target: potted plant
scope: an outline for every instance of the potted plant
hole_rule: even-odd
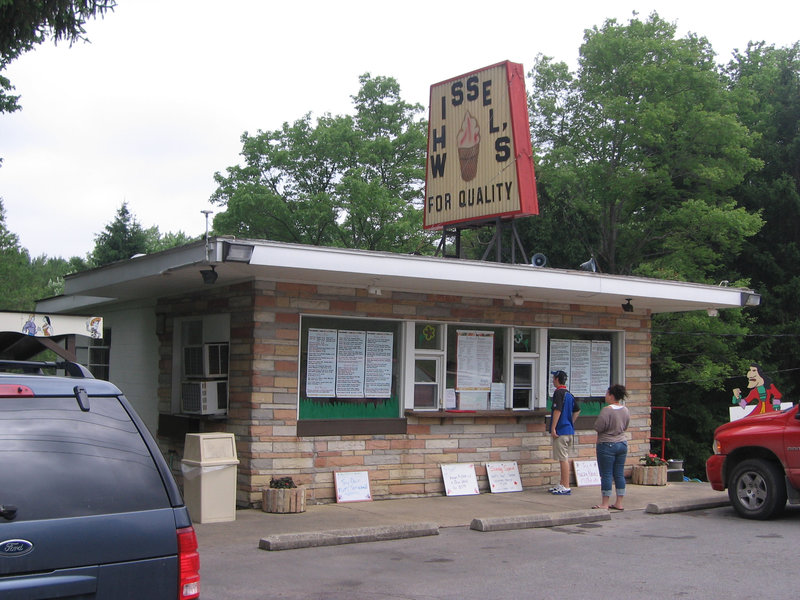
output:
[[[299,513],[305,511],[305,488],[297,486],[291,477],[284,477],[278,478],[272,477],[269,484],[269,487],[263,490],[262,499],[262,509],[265,512],[276,513]]]
[[[667,468],[668,462],[655,454],[651,453],[639,459],[640,464],[633,466],[631,483],[641,485],[666,485],[667,481]]]

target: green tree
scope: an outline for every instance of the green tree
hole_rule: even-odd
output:
[[[2,200],[0,198],[0,280],[2,288],[2,301],[0,301],[0,310],[25,310],[21,307],[24,297],[24,290],[27,286],[27,280],[30,273],[29,264],[29,257],[26,251],[19,246],[18,236],[7,229],[5,222],[5,211]]]
[[[291,124],[286,123],[278,130],[243,135],[243,164],[227,168],[226,175],[215,173],[218,188],[210,200],[226,209],[214,217],[214,231],[218,233],[307,244],[399,251],[412,251],[425,244],[418,204],[421,200],[425,142],[425,128],[415,117],[422,107],[403,102],[395,79],[365,75],[360,78],[361,88],[355,99],[356,117],[325,115],[313,122],[309,114]]]
[[[576,73],[544,56],[538,58],[532,71],[531,116],[541,214],[521,228],[528,246],[547,253],[552,265],[574,268],[592,255],[606,272],[710,283],[729,280],[736,285],[748,285],[735,265],[746,240],[758,232],[763,222],[757,210],[737,205],[733,191],[763,163],[751,154],[755,137],[737,117],[739,105],[714,61],[714,53],[706,39],[692,34],[678,39],[675,27],[654,13],[644,21],[634,17],[624,26],[612,20],[586,31]],[[743,373],[741,352],[753,321],[747,311],[729,309],[715,319],[702,312],[653,317],[652,405],[670,407],[668,432],[672,457],[684,458],[689,473],[701,477],[713,429],[722,422],[730,402],[725,393],[730,379]]]
[[[147,244],[148,240],[147,233],[129,210],[126,202],[123,202],[117,212],[114,220],[105,226],[104,231],[95,237],[95,247],[90,256],[90,262],[92,266],[97,267],[121,260],[126,260],[137,254],[147,253]]]
[[[750,339],[747,346],[748,360],[759,362],[775,380],[784,397],[794,398],[800,388],[800,372],[796,365],[796,358],[800,353],[800,317],[797,311],[797,298],[800,294],[800,230],[798,226],[800,219],[800,42],[782,49],[761,42],[749,44],[745,52],[737,52],[727,66],[726,72],[732,92],[737,99],[741,121],[758,135],[752,151],[766,165],[759,172],[751,174],[735,189],[734,194],[740,204],[750,211],[759,211],[766,224],[758,234],[745,240],[745,247],[735,267],[752,279],[753,285],[762,295],[762,305],[755,314],[756,320],[754,328],[758,335]]]
[[[145,230],[146,240],[146,253],[153,253],[158,252],[190,243],[200,238],[198,237],[194,238],[181,231],[175,232],[168,232],[162,235],[156,225]]]
[[[55,295],[63,290],[63,275],[74,270],[75,265],[62,259],[49,259],[43,256],[32,260],[27,251],[19,245],[18,236],[7,229],[5,222],[5,212],[2,200],[0,198],[0,299],[0,310],[20,311],[33,310],[38,299]]]
[[[426,244],[422,232],[422,196],[427,129],[426,123],[415,118],[422,109],[420,105],[411,105],[400,99],[400,85],[392,78],[365,75],[360,76],[361,91],[353,98],[356,110],[354,126],[357,134],[353,161],[344,176],[338,191],[346,217],[339,229],[344,246],[374,250],[384,249],[403,252],[418,250]]]
[[[539,56],[532,71],[533,89],[530,101],[533,139],[538,153],[537,176],[543,192],[542,213],[555,212],[558,238],[568,235],[583,249],[583,256],[572,257],[572,267],[594,254],[604,271],[625,274],[642,274],[701,281],[717,279],[724,271],[724,261],[740,251],[743,236],[752,235],[761,225],[758,217],[739,210],[730,199],[730,190],[760,164],[747,151],[753,139],[736,117],[734,105],[713,62],[713,50],[705,39],[693,35],[675,39],[675,27],[654,13],[645,21],[634,18],[625,26],[609,19],[602,27],[587,30],[580,52],[578,73],[572,74],[564,64]]]
[[[14,88],[11,83],[2,73],[9,63],[28,50],[50,38],[56,42],[66,40],[71,44],[79,40],[86,40],[84,26],[90,18],[103,15],[116,6],[116,0],[0,0],[0,113],[19,110],[18,97],[12,94]]]

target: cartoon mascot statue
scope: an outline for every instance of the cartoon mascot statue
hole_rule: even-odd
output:
[[[757,402],[755,409],[750,412],[747,416],[755,415],[780,410],[781,400],[782,396],[769,377],[764,374],[760,365],[756,363],[750,363],[747,375],[749,393],[743,397],[740,387],[733,390],[732,404],[738,403],[743,410],[752,400]]]

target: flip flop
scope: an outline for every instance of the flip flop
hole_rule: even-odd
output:
[[[624,508],[620,508],[614,505],[610,505],[610,507],[609,507],[611,510],[622,511],[624,510]]]
[[[607,510],[609,508],[599,505],[595,505],[590,508],[595,509],[603,509]]]

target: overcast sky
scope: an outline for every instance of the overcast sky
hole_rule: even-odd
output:
[[[786,46],[800,39],[800,4],[779,2],[639,1],[610,0],[585,2],[404,0],[396,3],[368,0],[277,2],[250,0],[119,0],[117,10],[86,26],[91,44],[43,44],[16,60],[5,73],[16,87],[23,110],[0,116],[0,194],[6,210],[6,224],[33,256],[85,256],[124,201],[143,227],[195,235],[205,232],[204,209],[220,210],[207,201],[215,189],[213,174],[239,162],[241,133],[275,129],[306,114],[351,114],[360,74],[395,77],[405,100],[427,106],[430,85],[504,60],[522,63],[527,73],[539,52],[575,66],[584,31],[612,17],[626,23],[635,9],[644,18],[654,10],[678,26],[679,36],[691,31],[707,37],[724,63],[735,48],[744,49],[750,39]]]

